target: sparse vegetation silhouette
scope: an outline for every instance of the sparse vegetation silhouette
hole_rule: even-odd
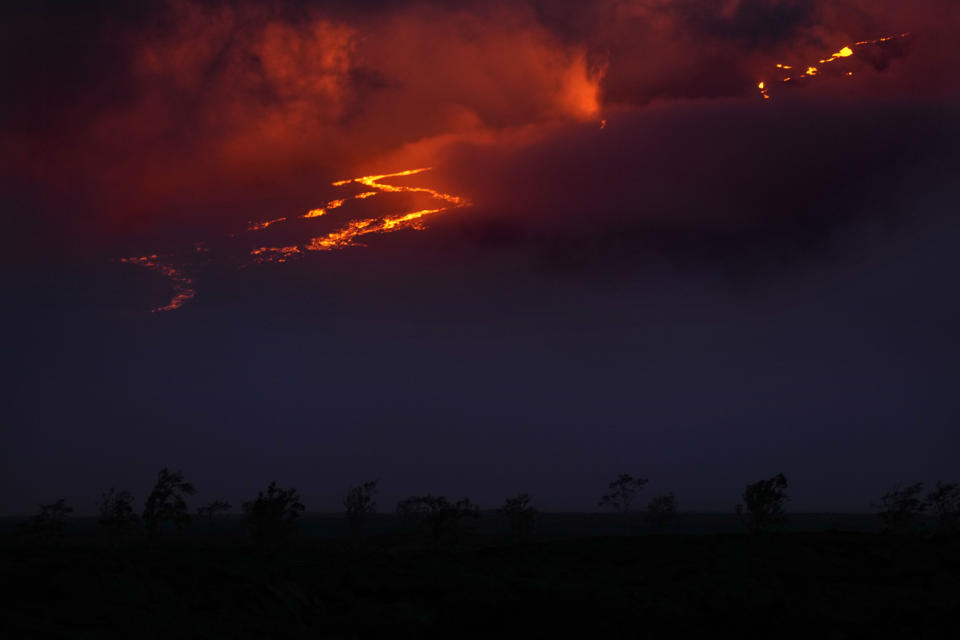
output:
[[[242,507],[250,537],[265,554],[237,544],[229,532],[240,520],[212,521],[230,509],[228,502],[216,500],[198,507],[192,526],[197,535],[163,539],[133,535],[122,544],[84,546],[81,526],[67,547],[63,523],[72,511],[63,500],[40,506],[40,512],[19,527],[6,548],[0,540],[0,564],[17,589],[0,604],[0,615],[15,637],[44,637],[48,614],[58,617],[57,632],[83,625],[99,637],[124,625],[134,616],[146,620],[153,637],[195,624],[201,635],[239,637],[383,637],[391,634],[425,638],[449,632],[450,612],[463,621],[481,605],[494,625],[515,616],[540,631],[546,619],[556,623],[552,636],[579,630],[586,635],[614,637],[635,620],[637,600],[672,629],[679,623],[707,634],[735,614],[769,626],[794,610],[778,603],[788,599],[800,609],[797,620],[815,610],[822,628],[837,628],[859,638],[867,623],[878,638],[893,628],[882,612],[905,606],[919,615],[904,618],[904,628],[921,629],[923,637],[953,637],[940,629],[955,618],[960,537],[890,536],[853,531],[794,532],[768,541],[751,536],[609,536],[610,525],[634,520],[571,516],[571,522],[604,522],[604,534],[555,536],[558,513],[544,517],[543,541],[531,539],[537,512],[527,492],[507,498],[491,519],[508,522],[515,547],[507,547],[498,529],[483,527],[470,536],[459,535],[480,515],[476,505],[466,498],[453,503],[443,496],[412,496],[396,505],[399,516],[412,519],[434,547],[413,543],[399,528],[362,544],[301,544],[290,553],[276,552],[295,535],[305,509],[295,488],[282,489],[273,481]],[[886,492],[882,502],[887,531],[916,531],[924,508],[934,515],[943,534],[955,527],[960,496],[959,485],[939,482],[928,494],[920,483]],[[746,485],[737,513],[751,532],[764,530],[783,520],[787,478],[780,475]],[[142,531],[131,493],[110,488],[97,504],[104,534],[127,534]],[[185,507],[183,475],[162,470],[153,508],[160,523],[175,523]],[[376,513],[376,480],[349,489],[344,498],[344,517],[354,524]],[[622,474],[611,484],[609,507],[626,514],[646,481]],[[675,494],[650,497],[643,518],[654,527],[663,527],[679,510]],[[342,532],[323,515],[310,521],[311,535],[323,539]],[[104,599],[109,598],[111,616],[99,614]],[[772,595],[773,603],[756,598],[757,589]],[[607,599],[604,593],[630,594],[626,599]],[[42,605],[30,600],[31,594],[44,594]],[[878,525],[876,517],[867,514],[861,521]],[[728,512],[722,521],[728,526],[735,518]],[[223,621],[235,621],[224,634]]]
[[[349,488],[343,502],[346,516],[350,524],[352,535],[360,536],[362,524],[370,516],[376,513],[377,507],[375,498],[378,490],[378,480],[374,480]]]
[[[532,532],[537,511],[532,505],[530,495],[522,492],[515,497],[506,499],[504,505],[496,511],[508,519],[513,537],[515,542],[523,542],[529,539]]]
[[[129,491],[110,488],[102,496],[97,506],[99,514],[99,524],[108,534],[116,536],[127,534],[136,529],[139,524],[140,520],[134,508],[134,497]]]
[[[416,522],[419,528],[426,529],[434,543],[439,543],[445,538],[457,538],[464,528],[465,521],[479,517],[479,510],[469,499],[465,498],[454,503],[449,502],[444,496],[434,496],[430,494],[423,496],[412,496],[398,503],[397,508],[397,514]]]
[[[876,506],[879,510],[877,515],[881,520],[885,531],[893,533],[907,533],[918,528],[920,524],[920,518],[927,509],[928,505],[923,498],[923,482],[918,482],[910,485],[894,487],[881,496],[880,501]]]
[[[52,503],[39,505],[38,513],[19,527],[19,533],[30,542],[45,544],[58,542],[62,540],[64,536],[66,519],[74,510],[66,504],[65,499],[61,498]]]
[[[197,517],[208,521],[227,513],[232,509],[232,505],[228,502],[219,500],[215,500],[197,508]]]
[[[644,518],[646,522],[658,528],[662,527],[675,518],[678,507],[678,500],[673,492],[667,494],[653,497],[649,502],[647,508]]]
[[[604,494],[598,502],[598,506],[611,509],[623,514],[629,513],[636,495],[649,481],[645,478],[634,478],[631,474],[621,473],[608,486],[608,493]]]
[[[261,491],[255,500],[243,503],[243,508],[249,533],[257,545],[264,548],[273,548],[285,543],[295,534],[298,521],[305,509],[295,488],[280,489],[274,481],[268,485],[266,492]]]
[[[788,482],[783,473],[778,474],[766,480],[761,480],[747,485],[742,495],[743,503],[736,505],[735,511],[749,531],[753,533],[759,533],[766,530],[771,526],[780,524],[785,521],[785,502],[790,499],[786,493]]]
[[[162,468],[159,473],[154,487],[145,502],[142,520],[147,532],[153,534],[158,533],[164,523],[169,523],[179,528],[189,523],[191,518],[185,496],[193,496],[196,492],[195,486],[185,480],[181,471],[172,472],[166,468]]]
[[[927,495],[927,501],[936,521],[937,532],[944,535],[954,534],[960,531],[960,485],[953,483],[943,483],[938,481],[934,490]]]

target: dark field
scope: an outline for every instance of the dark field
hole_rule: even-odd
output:
[[[397,518],[375,518],[361,542],[348,542],[341,518],[306,517],[299,538],[280,552],[254,550],[242,534],[240,519],[224,519],[214,527],[193,523],[188,534],[167,533],[153,544],[141,539],[111,542],[97,535],[93,521],[74,520],[63,542],[41,546],[18,543],[4,534],[0,562],[6,594],[0,605],[0,630],[4,637],[379,638],[524,636],[537,638],[565,634],[603,638],[715,636],[811,638],[955,638],[960,608],[960,541],[957,537],[891,536],[870,532],[871,516],[797,516],[790,531],[756,536],[719,532],[736,523],[727,516],[683,515],[671,528],[688,533],[654,534],[611,516],[545,514],[538,523],[538,537],[528,544],[512,545],[493,515],[484,516],[472,532],[436,545],[404,528]],[[823,531],[829,517],[846,531]]]
[[[655,533],[700,535],[744,532],[744,526],[734,513],[679,513],[662,527],[656,528],[645,522],[643,511],[625,516],[607,513],[538,513],[535,527],[537,539],[637,535]],[[780,530],[793,533],[832,530],[863,532],[881,532],[881,523],[876,514],[822,513],[792,513]],[[349,524],[342,514],[313,514],[304,515],[298,525],[301,537],[311,540],[344,538],[350,533]],[[214,534],[227,537],[246,537],[244,518],[234,515],[228,515],[207,523],[198,521],[192,524],[187,532],[192,537]],[[364,526],[365,535],[378,538],[401,536],[410,532],[410,523],[393,515],[372,515]],[[509,535],[509,525],[503,517],[491,511],[484,511],[478,520],[470,522],[473,537],[497,539]],[[66,522],[69,539],[84,540],[101,536],[95,517],[73,517]],[[26,518],[0,518],[0,539],[12,533],[17,524]]]

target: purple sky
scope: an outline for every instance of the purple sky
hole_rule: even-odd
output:
[[[6,396],[0,406],[0,515],[21,514],[62,496],[81,513],[92,513],[100,492],[115,485],[143,498],[160,466],[180,468],[201,490],[195,501],[247,499],[271,480],[298,487],[309,510],[336,511],[347,486],[380,477],[382,510],[406,495],[433,492],[497,507],[508,495],[527,490],[545,510],[590,510],[614,474],[649,476],[648,495],[675,491],[683,509],[731,510],[745,483],[783,471],[790,479],[793,510],[865,510],[896,482],[958,480],[960,407],[957,401],[960,166],[959,15],[944,2],[770,0],[531,2],[283,2],[156,2],[134,10],[106,0],[80,9],[62,1],[3,9],[5,97],[0,105],[0,208],[7,249],[0,263]],[[432,170],[370,186],[335,180],[432,166]],[[179,284],[194,296],[164,312]],[[328,247],[344,230],[362,228],[365,234]],[[297,247],[296,253],[254,253],[260,247]],[[848,44],[855,55],[820,63]],[[267,230],[249,231],[250,223],[281,219]],[[153,255],[150,268],[119,260]]]

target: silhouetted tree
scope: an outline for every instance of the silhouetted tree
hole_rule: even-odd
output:
[[[281,489],[272,481],[265,492],[259,492],[257,499],[243,504],[243,510],[246,516],[248,530],[256,543],[263,547],[274,547],[288,540],[296,531],[297,523],[305,509],[295,488]]]
[[[645,520],[657,527],[661,527],[675,517],[678,506],[678,502],[676,497],[672,492],[668,494],[652,498],[648,504]]]
[[[139,518],[134,509],[134,497],[130,492],[111,488],[102,495],[101,500],[98,504],[99,518],[99,523],[103,529],[114,535],[127,533],[135,529],[139,522]]]
[[[474,519],[479,517],[479,510],[470,500],[465,498],[452,504],[443,496],[428,495],[424,496],[412,496],[398,503],[397,508],[398,514],[416,520],[420,526],[428,530],[434,542],[439,542],[445,534],[454,536],[458,534],[462,526],[462,521],[468,518]]]
[[[526,493],[521,493],[515,497],[506,499],[504,506],[496,511],[505,516],[509,521],[515,542],[525,541],[529,536],[532,530],[537,511],[531,504],[531,497]]]
[[[142,520],[148,532],[157,533],[164,522],[170,522],[179,527],[189,523],[191,517],[184,497],[193,495],[197,492],[192,484],[185,481],[181,471],[171,472],[166,468],[162,468],[158,474],[157,482],[146,500]]]
[[[56,542],[63,539],[66,519],[74,510],[66,504],[63,497],[56,502],[39,506],[39,512],[29,520],[19,526],[19,533],[33,542],[48,543]]]
[[[889,532],[905,533],[917,526],[920,516],[927,510],[927,505],[922,498],[923,488],[923,483],[919,482],[905,487],[898,486],[885,493],[880,499],[879,503],[875,505],[879,510],[878,514],[883,524],[884,529]]]
[[[945,534],[956,533],[960,527],[960,485],[954,483],[946,484],[938,481],[935,490],[927,495],[927,500],[933,513],[937,520],[937,532]]]
[[[784,474],[780,473],[773,477],[747,485],[742,495],[743,503],[736,505],[735,511],[747,528],[754,533],[758,533],[772,525],[782,523],[785,519],[785,513],[784,504],[789,498],[786,493],[788,483]]]
[[[211,520],[219,515],[227,513],[232,509],[232,505],[228,502],[224,501],[216,500],[197,508],[197,516],[206,520]]]
[[[376,513],[376,503],[375,498],[379,481],[373,480],[362,484],[358,486],[349,488],[343,502],[346,515],[351,526],[353,535],[359,535],[362,523],[368,516]]]
[[[611,508],[624,514],[628,513],[638,490],[642,489],[649,481],[645,478],[635,478],[629,474],[623,473],[608,485],[609,493],[602,496],[598,504],[599,506]]]

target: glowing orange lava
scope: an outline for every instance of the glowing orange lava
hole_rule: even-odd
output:
[[[832,62],[839,58],[844,58],[853,56],[854,54],[853,50],[849,47],[845,46],[840,51],[833,53],[831,57],[826,59],[822,59],[818,62],[822,64]],[[875,41],[864,41],[854,46],[860,46],[868,44],[872,44],[876,42],[885,41],[891,38],[887,38]]]
[[[422,229],[423,218],[455,208],[463,207],[469,204],[464,198],[427,187],[401,186],[382,182],[388,179],[415,175],[430,171],[431,166],[392,173],[358,177],[334,182],[331,186],[342,187],[353,183],[362,185],[374,190],[361,192],[351,197],[329,201],[324,207],[310,211],[301,218],[313,218],[325,215],[329,210],[341,207],[350,200],[361,200],[383,193],[411,193],[422,194],[448,204],[448,206],[350,221],[344,226],[323,236],[316,237],[301,246],[271,247],[264,246],[253,250],[251,254],[258,261],[282,262],[306,251],[325,251],[358,245],[357,238],[369,234],[390,232],[405,228]]]
[[[286,221],[286,216],[281,218],[259,222],[250,222],[248,225],[248,231],[255,231],[265,229],[274,224],[281,222]]]
[[[167,277],[173,284],[175,295],[166,305],[152,309],[152,313],[176,310],[195,297],[196,293],[193,287],[193,281],[173,266],[160,262],[157,254],[147,256],[123,258],[119,262],[138,265]]]
[[[845,46],[833,53],[830,57],[819,60],[819,65],[826,65],[842,59],[849,58],[856,54],[855,48],[884,43],[893,40],[908,37],[910,33],[903,33],[884,37],[876,39],[860,41],[851,46]],[[798,76],[787,76],[780,79],[780,83],[790,83],[800,79],[810,78],[821,74],[822,68],[807,64],[806,71]],[[763,99],[770,100],[767,81],[760,81],[757,86]],[[775,68],[785,71],[792,70],[794,66],[778,63]],[[854,76],[853,72],[849,71],[844,74],[848,77]]]
[[[347,200],[341,199],[333,200],[327,203],[324,207],[311,210],[301,216],[303,218],[314,218],[323,216],[331,210],[341,207],[345,202]]]
[[[294,219],[283,217],[257,222],[249,222],[247,232],[261,232],[276,225],[293,223],[297,219],[311,219],[321,217],[353,200],[364,200],[383,193],[401,193],[420,194],[441,202],[444,206],[404,212],[394,212],[378,217],[353,220],[336,230],[321,236],[312,238],[303,244],[272,247],[264,245],[249,252],[255,262],[269,262],[282,263],[311,251],[326,251],[359,245],[356,239],[367,234],[387,233],[403,229],[422,229],[426,217],[471,204],[465,198],[427,187],[394,185],[383,181],[393,178],[412,176],[429,171],[431,167],[425,167],[392,173],[358,177],[334,182],[333,186],[342,187],[353,183],[362,185],[370,189],[345,198],[331,200],[322,207],[310,210]],[[154,308],[151,312],[161,312],[179,309],[196,295],[192,280],[179,269],[160,259],[157,254],[144,256],[123,258],[119,262],[138,265],[167,277],[171,282],[174,289],[174,296],[167,304]],[[196,252],[207,252],[206,247],[202,243],[195,245]]]

